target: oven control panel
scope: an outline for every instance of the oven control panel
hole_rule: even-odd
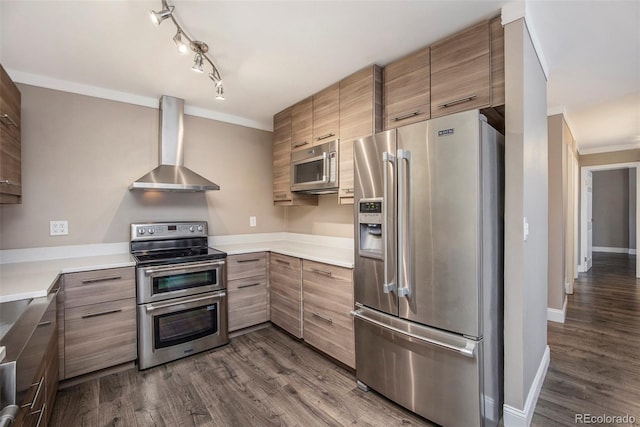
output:
[[[131,241],[169,239],[191,237],[208,237],[208,229],[207,222],[201,221],[190,221],[188,222],[161,222],[139,223],[131,224]]]

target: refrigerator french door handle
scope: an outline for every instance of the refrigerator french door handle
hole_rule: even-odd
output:
[[[388,222],[388,213],[389,198],[388,189],[389,183],[387,162],[394,166],[395,162],[395,156],[388,152],[383,152],[382,158],[383,162],[383,196],[382,211],[383,209],[382,231],[383,235],[386,240],[383,244],[384,270],[384,276],[383,291],[386,295],[391,292],[395,292],[397,288],[394,278],[389,279],[389,267],[388,258],[390,254],[388,249],[389,245]],[[392,240],[395,246],[395,236]]]
[[[410,181],[408,177],[410,170],[410,166],[411,152],[398,148],[397,153],[398,185],[398,212],[397,216],[398,226],[398,267],[398,288],[397,292],[399,297],[411,297],[411,285],[412,257],[411,248],[409,243],[410,235],[409,227],[411,222],[409,217],[410,213]]]

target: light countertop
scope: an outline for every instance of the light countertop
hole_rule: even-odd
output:
[[[72,256],[59,259],[36,259],[28,260],[30,256],[43,256],[41,249],[18,250],[18,254],[5,252],[5,261],[11,258],[12,262],[0,264],[0,303],[46,296],[55,284],[60,274],[123,267],[135,266],[135,262],[129,253],[105,253],[99,254],[101,250],[120,251],[129,246],[125,244],[115,244],[104,248],[100,245],[90,245],[70,249],[65,247],[49,248],[44,256],[64,251],[71,254],[94,254],[94,256]],[[351,239],[329,238],[321,236],[299,235],[291,233],[268,235],[249,235],[253,238],[230,236],[210,241],[210,245],[231,255],[256,252],[272,252],[353,269],[354,263],[354,256]],[[17,259],[27,259],[21,263]]]
[[[46,296],[52,288],[60,274],[132,266],[136,264],[129,253],[120,254],[93,256],[61,259],[0,264],[0,303]]]

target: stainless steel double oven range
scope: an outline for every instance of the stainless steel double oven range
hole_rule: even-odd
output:
[[[228,343],[226,279],[226,253],[209,247],[207,241],[208,231],[206,222],[156,222],[131,224],[131,252],[136,261],[138,350],[139,369],[145,369]]]

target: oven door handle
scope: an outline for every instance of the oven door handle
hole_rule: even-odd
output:
[[[218,261],[214,262],[203,263],[191,264],[187,265],[183,264],[167,267],[150,268],[144,270],[145,275],[151,275],[156,273],[169,272],[173,272],[180,271],[187,272],[192,269],[200,268],[213,267],[224,265],[224,261]]]
[[[152,305],[154,304],[146,304],[146,311],[149,312],[178,305],[188,304],[210,299],[216,298],[220,298],[226,296],[226,292],[220,291],[213,294],[209,294],[198,298],[194,298],[186,300],[177,301],[175,300],[162,304]]]

